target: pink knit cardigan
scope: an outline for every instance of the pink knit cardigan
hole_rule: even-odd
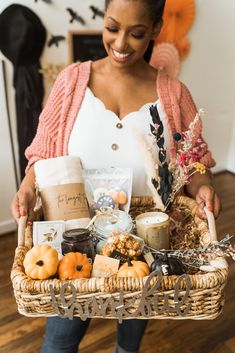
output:
[[[31,144],[26,150],[25,155],[29,161],[26,172],[33,163],[40,159],[45,159],[59,156],[68,155],[68,144],[71,132],[83,99],[89,80],[92,62],[88,61],[83,63],[76,63],[69,66],[60,73],[54,85],[45,107],[40,115],[37,133]],[[184,84],[179,81],[159,72],[157,79],[157,93],[163,107],[166,116],[170,139],[170,151],[171,157],[174,157],[176,151],[173,136],[174,132],[181,132],[187,129],[190,123],[195,117],[197,110],[190,93]],[[201,162],[209,168],[216,165],[207,146],[201,152]],[[197,126],[195,137],[195,142],[201,135],[202,124],[201,120]]]

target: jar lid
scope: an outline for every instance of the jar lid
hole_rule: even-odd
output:
[[[64,232],[63,235],[63,239],[69,241],[73,242],[86,240],[90,236],[90,232],[89,229],[83,228],[75,228],[77,229],[72,229]]]
[[[110,233],[114,231],[129,232],[132,230],[133,225],[131,217],[125,212],[120,210],[115,210],[111,213],[106,213],[99,215],[96,219],[94,223],[95,229],[97,233],[106,238],[110,235]]]

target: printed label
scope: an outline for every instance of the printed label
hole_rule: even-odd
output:
[[[128,261],[129,258],[129,260],[131,259],[127,256],[115,250],[111,253],[110,257],[115,259],[120,260],[121,263],[124,263]]]
[[[45,220],[59,220],[57,219],[67,220],[81,218],[89,218],[89,214],[87,201],[84,189],[84,185],[81,183],[74,183],[70,184],[66,184],[53,186],[43,189],[40,194],[42,201],[42,206]]]
[[[149,253],[146,253],[143,255],[145,260],[147,263],[150,268],[151,266],[151,265],[154,260],[154,258],[151,252],[147,252]]]

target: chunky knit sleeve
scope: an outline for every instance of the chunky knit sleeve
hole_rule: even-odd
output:
[[[197,110],[196,106],[188,89],[183,83],[179,83],[181,84],[180,106],[182,130],[187,130],[190,124],[193,120],[196,115],[197,111]],[[205,146],[201,149],[200,154],[200,162],[204,164],[207,168],[210,168],[215,166],[215,162],[210,151],[209,151],[207,143],[205,141],[202,136],[202,123],[201,118],[200,120],[196,127],[195,132],[194,140],[196,146],[197,142],[198,138],[199,138],[204,142]]]
[[[37,160],[55,157],[56,153],[56,143],[60,120],[60,116],[62,112],[65,93],[65,71],[63,70],[58,76],[50,94],[46,104],[39,118],[39,122],[36,134],[30,146],[26,149],[25,154],[26,157],[29,161],[28,165],[26,169],[26,173],[32,164],[34,164]]]

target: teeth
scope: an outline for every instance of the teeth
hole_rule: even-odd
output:
[[[116,58],[117,57],[119,59],[123,59],[129,56],[131,54],[129,53],[120,53],[113,49],[113,52]]]

